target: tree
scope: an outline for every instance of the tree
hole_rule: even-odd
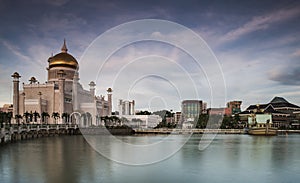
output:
[[[129,120],[127,118],[123,117],[120,119],[123,124],[128,124]]]
[[[117,116],[112,116],[110,117],[114,125],[115,127],[115,125],[119,126],[121,123],[120,117],[119,119]]]
[[[135,114],[137,115],[151,115],[151,112],[147,111],[140,111]]]
[[[47,125],[48,121],[49,116],[50,117],[49,113],[45,112],[42,112],[41,117],[42,115],[42,122],[46,123]]]
[[[7,115],[7,121],[11,127],[11,119],[13,115],[13,113],[12,112],[8,112]]]
[[[35,122],[37,122],[37,118],[40,118],[40,115],[36,110],[33,114],[34,123]]]
[[[69,119],[70,115],[67,113],[62,113],[62,117],[65,123],[69,121]]]
[[[1,126],[2,128],[4,123],[11,124],[12,112],[4,112],[0,111],[0,118],[1,122]]]
[[[53,112],[52,114],[52,118],[54,118],[55,122],[56,125],[57,123],[57,119],[61,117],[60,116],[58,112]]]
[[[209,121],[209,115],[207,114],[200,114],[198,118],[197,125],[196,123],[196,128],[199,128],[204,129],[207,125],[208,119]]]
[[[31,122],[33,121],[33,115],[32,110],[29,114],[30,123]]]
[[[25,118],[25,122],[28,123],[29,121],[30,114],[27,110],[23,115]]]
[[[19,127],[20,124],[20,119],[22,119],[22,116],[20,114],[16,114],[18,115],[15,115],[15,118]]]

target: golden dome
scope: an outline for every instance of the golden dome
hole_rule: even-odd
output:
[[[67,53],[67,49],[68,50],[66,46],[65,39],[64,42],[63,46],[61,50],[63,52],[56,54],[57,55],[51,57],[48,59],[49,65],[49,69],[53,68],[54,67],[66,67],[76,69],[78,68],[78,63],[76,59],[71,55]]]

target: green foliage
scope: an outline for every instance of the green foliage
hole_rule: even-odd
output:
[[[1,110],[0,115],[0,120],[1,126],[2,128],[4,123],[11,125],[9,124],[11,124],[12,112],[2,112]]]
[[[200,114],[198,118],[197,125],[196,123],[196,128],[204,129],[207,125],[207,123],[209,119],[209,115],[207,114]]]
[[[141,112],[137,112],[136,115],[151,115],[151,112],[147,111],[139,111]]]

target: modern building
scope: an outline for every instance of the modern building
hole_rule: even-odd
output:
[[[297,124],[292,122],[297,119],[297,114],[300,110],[300,107],[287,101],[287,100],[282,97],[274,97],[269,103],[265,104],[261,104],[251,105],[244,111],[239,113],[239,114],[241,121],[247,121],[248,117],[254,114],[271,114],[272,116],[272,121],[274,125],[274,127],[284,128],[291,127],[292,124],[296,125]]]
[[[20,91],[19,81],[20,75],[16,72],[12,75],[13,81],[13,116],[20,115],[27,113],[38,113],[40,116],[46,113],[50,116],[47,122],[50,123],[83,123],[79,125],[88,126],[92,124],[97,125],[100,121],[98,117],[110,115],[112,108],[112,90],[110,87],[107,91],[108,100],[105,100],[104,96],[95,96],[95,88],[96,84],[92,81],[89,83],[90,89],[86,91],[79,82],[79,66],[77,61],[68,51],[65,40],[60,53],[48,58],[48,68],[47,66],[48,77],[47,82],[41,83],[34,77],[29,78],[29,83],[22,83]],[[61,117],[57,120],[50,117],[54,113]]]
[[[193,121],[197,119],[195,118],[198,118],[200,114],[202,114],[206,113],[206,103],[205,103],[201,100],[183,100],[181,104],[181,116],[182,122]]]
[[[118,106],[119,110],[119,114],[120,116],[125,115],[134,115],[135,113],[135,102],[133,99],[132,101],[124,100],[120,99],[119,102]]]

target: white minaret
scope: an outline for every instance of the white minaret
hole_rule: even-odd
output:
[[[60,93],[59,102],[59,112],[61,116],[65,111],[64,106],[65,108],[64,103],[65,103],[64,100],[65,96],[64,92],[65,88],[65,80],[64,78],[65,74],[63,70],[61,70],[57,73],[59,77],[58,83],[59,85],[59,95]],[[62,121],[62,118],[61,119]]]
[[[19,115],[19,79],[21,76],[16,72],[11,75],[11,76],[13,79],[13,117],[14,119],[16,115]]]
[[[95,96],[95,87],[96,85],[92,80],[89,84],[90,88],[90,92],[93,97]]]
[[[73,106],[73,111],[77,111],[79,110],[78,99],[78,80],[79,82],[78,72],[76,71],[74,75],[73,82],[72,94]]]
[[[108,116],[110,116],[112,112],[112,91],[114,91],[110,88],[107,89],[108,94],[107,92],[108,98]]]

